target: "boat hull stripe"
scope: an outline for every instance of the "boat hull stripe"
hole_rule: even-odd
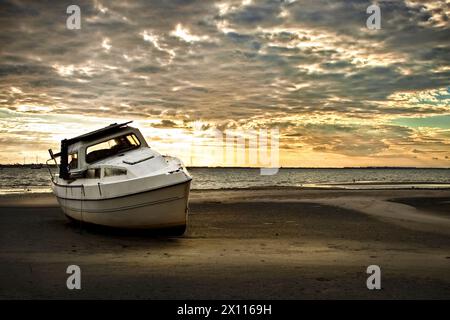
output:
[[[88,209],[80,210],[80,209],[67,206],[62,206],[66,209],[71,210],[76,212],[91,213],[105,213],[121,211],[138,208],[168,202],[184,199],[185,197],[183,196],[181,197],[174,197],[155,201],[143,203],[135,205],[121,207],[110,209]]]

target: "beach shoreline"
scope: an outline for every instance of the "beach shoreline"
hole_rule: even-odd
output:
[[[132,233],[120,233],[89,228],[68,222],[59,208],[53,195],[46,193],[0,195],[0,299],[7,299],[279,299],[418,299],[423,298],[450,299],[450,190],[334,190],[286,188],[262,188],[249,190],[195,190],[191,191],[189,227],[185,236],[179,238]],[[82,290],[69,291],[66,287],[66,267],[71,264],[79,265],[82,270]],[[367,290],[366,285],[366,267],[373,264],[379,265],[382,271],[382,290]]]

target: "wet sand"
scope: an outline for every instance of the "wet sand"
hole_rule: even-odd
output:
[[[8,195],[0,197],[0,298],[5,299],[211,299],[376,299],[384,298],[395,299],[413,298],[450,299],[450,190],[329,190],[259,189],[252,190],[193,191],[190,203],[191,210],[189,227],[185,236],[178,238],[151,234],[116,232],[69,223],[63,215],[51,194]],[[80,265],[82,272],[82,289],[70,291],[66,287],[66,267],[71,264]],[[382,290],[367,290],[366,285],[366,267],[373,264],[380,265]]]

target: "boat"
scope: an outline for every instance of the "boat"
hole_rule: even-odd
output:
[[[72,220],[101,226],[131,229],[162,229],[171,230],[171,234],[181,235],[185,232],[188,218],[188,205],[191,177],[181,160],[175,157],[165,156],[150,148],[139,130],[128,125],[130,121],[119,124],[115,123],[101,129],[69,139],[62,140],[60,153],[55,153],[49,148],[50,158],[47,163],[51,177],[51,186],[54,194],[65,215]],[[53,173],[49,164],[53,160],[56,164],[60,173]]]
[[[36,162],[31,164],[30,167],[32,169],[39,169],[43,168],[43,164],[39,163],[38,158],[36,155]]]

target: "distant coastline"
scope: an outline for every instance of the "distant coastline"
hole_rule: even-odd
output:
[[[0,164],[0,168],[30,168],[33,166],[42,166],[42,168],[46,168],[46,164],[40,163],[30,163],[26,164]],[[54,168],[57,166],[54,164],[50,165],[48,166]]]

